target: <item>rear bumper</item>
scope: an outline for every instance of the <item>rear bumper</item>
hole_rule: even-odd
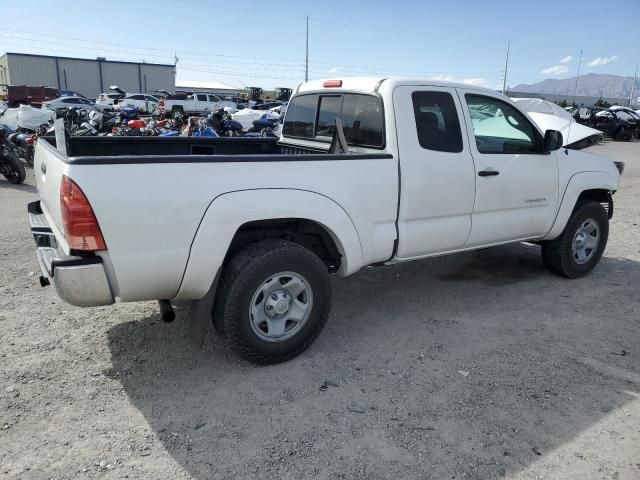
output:
[[[40,201],[28,203],[28,212],[30,225],[33,237],[37,247],[36,253],[41,272],[40,282],[42,286],[53,284],[59,297],[66,302],[76,306],[84,307],[106,305],[114,303],[114,299],[111,292],[101,257],[95,255],[87,256],[70,256],[58,251],[56,239],[40,207]]]

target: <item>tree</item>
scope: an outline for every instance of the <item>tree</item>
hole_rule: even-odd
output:
[[[565,108],[569,105],[568,104],[566,100],[564,98],[559,104],[560,107]]]
[[[612,104],[608,102],[601,97],[593,104],[597,107],[608,108],[612,106]]]

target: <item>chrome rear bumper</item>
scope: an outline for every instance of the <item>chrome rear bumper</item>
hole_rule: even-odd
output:
[[[59,297],[66,302],[76,306],[84,307],[106,305],[115,303],[109,286],[101,257],[95,255],[85,256],[73,256],[65,255],[58,251],[56,239],[40,207],[40,201],[28,203],[29,220],[33,237],[37,247],[37,257],[41,272],[40,282],[42,286],[53,284]]]

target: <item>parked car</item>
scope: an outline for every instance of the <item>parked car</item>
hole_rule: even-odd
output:
[[[200,92],[174,92],[176,93],[165,92],[167,95],[165,99],[160,101],[158,107],[163,109],[173,115],[179,112],[182,114],[200,114],[206,112],[211,112],[216,111],[222,108],[214,99],[212,95]]]
[[[607,109],[596,107],[582,107],[574,110],[574,117],[577,122],[603,132],[609,137],[615,140],[622,141],[628,141],[633,138],[635,129],[635,123],[631,123],[624,119],[616,112],[611,111]]]
[[[465,84],[396,78],[354,78],[303,83],[290,101],[280,138],[152,138],[106,137],[99,139],[72,137],[65,142],[67,154],[55,148],[55,137],[43,137],[37,142],[34,171],[40,199],[27,207],[44,284],[53,283],[60,298],[79,307],[159,299],[164,320],[173,319],[170,300],[192,302],[186,319],[191,340],[201,347],[210,321],[233,349],[255,363],[274,363],[290,359],[305,350],[321,332],[331,309],[331,275],[348,276],[369,265],[378,266],[524,241],[540,244],[543,264],[552,272],[571,279],[585,276],[597,265],[604,251],[622,166],[603,155],[573,150],[559,152],[563,136],[555,130],[542,131],[513,101],[494,91]]]
[[[22,105],[31,105],[39,108],[44,102],[52,100],[59,97],[59,91],[55,88],[43,86],[24,86],[4,85],[6,92],[6,100],[10,108],[16,108]]]
[[[609,108],[610,111],[615,112],[618,118],[627,121],[631,125],[634,132],[634,136],[640,139],[640,114],[628,107],[618,106],[613,106]]]
[[[122,97],[122,95],[118,93],[100,93],[96,99],[96,104],[109,105],[113,105],[115,101],[116,100]]]
[[[239,109],[237,103],[230,100],[224,99],[216,95],[209,94],[209,101],[214,103],[214,104],[218,105],[218,108],[223,108],[233,113]]]
[[[110,105],[98,104],[84,97],[60,97],[46,102],[42,104],[42,108],[47,108],[52,110],[56,110],[64,108],[79,108],[90,109],[94,108],[102,110],[112,107]]]
[[[141,113],[150,113],[154,112],[160,103],[161,100],[151,95],[139,93],[128,93],[123,98],[119,98],[114,101],[114,108],[117,110],[126,106],[138,108]]]
[[[271,101],[264,101],[263,103],[255,105],[253,108],[257,110],[270,110],[277,107],[281,107],[283,104],[283,102]]]
[[[71,90],[61,90],[59,96],[62,97],[77,97],[88,98],[78,92]]]

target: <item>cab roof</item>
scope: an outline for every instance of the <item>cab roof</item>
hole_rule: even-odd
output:
[[[365,93],[374,93],[380,89],[383,85],[386,88],[404,85],[425,85],[438,87],[461,88],[491,92],[495,93],[495,90],[488,89],[483,87],[456,82],[452,82],[425,78],[405,77],[390,76],[388,77],[346,77],[342,78],[336,77],[324,79],[314,80],[300,84],[295,93],[326,90],[326,91],[339,90],[359,91]],[[335,82],[336,86],[325,87],[325,82]],[[336,82],[341,82],[339,87]]]

